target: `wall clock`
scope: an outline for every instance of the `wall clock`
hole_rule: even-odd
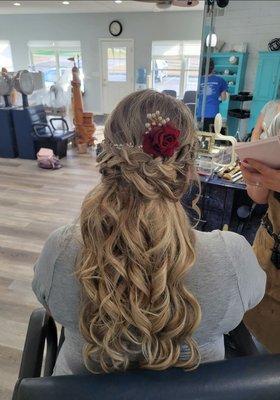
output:
[[[115,20],[111,22],[109,26],[109,31],[111,35],[116,37],[120,35],[121,34],[123,29],[122,25],[119,21]]]

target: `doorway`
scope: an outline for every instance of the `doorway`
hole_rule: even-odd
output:
[[[101,50],[102,72],[102,95],[103,111],[105,114],[109,114],[123,97],[134,91],[134,44],[133,40],[118,40],[101,40]]]

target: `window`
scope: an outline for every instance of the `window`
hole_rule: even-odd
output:
[[[80,46],[80,42],[67,41],[59,42],[37,42],[33,41],[29,43],[30,56],[32,68],[37,71],[42,71],[44,74],[46,88],[49,88],[58,81],[63,85],[69,85],[72,78],[72,73],[73,61],[69,61],[69,58],[75,58],[76,62],[79,60],[80,75],[82,84],[82,90],[83,92],[84,74],[83,76],[81,53]]]
[[[108,48],[107,60],[108,64],[108,81],[113,82],[126,82],[127,78],[126,77],[127,72],[126,59],[127,59],[126,54],[126,47],[112,47]]]
[[[12,72],[13,70],[13,64],[11,51],[10,42],[8,41],[0,41],[0,69],[4,67],[5,68],[9,71]]]
[[[199,72],[199,65],[201,45],[201,41],[182,41],[178,42],[172,41],[161,41],[152,43],[152,66],[153,88],[158,91],[167,90],[175,90],[178,96],[182,98],[185,91],[196,91],[197,89]]]

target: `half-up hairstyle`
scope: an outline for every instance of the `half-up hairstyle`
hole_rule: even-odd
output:
[[[101,183],[90,192],[83,202],[80,220],[83,245],[77,273],[82,289],[82,305],[80,317],[80,330],[86,342],[84,353],[85,366],[93,372],[110,372],[134,367],[161,370],[174,366],[189,369],[196,367],[199,361],[198,347],[191,337],[200,322],[200,308],[198,302],[185,286],[185,276],[195,261],[195,238],[188,219],[180,203],[180,198],[188,189],[193,172],[195,144],[194,124],[190,111],[183,103],[169,96],[150,90],[146,90],[131,94],[121,101],[111,115],[105,126],[103,150],[98,158],[102,178]],[[170,123],[181,132],[179,139],[180,144],[171,158],[154,158],[144,152],[141,146],[148,114],[160,110],[161,115],[170,118]],[[180,357],[181,346],[188,346],[187,358]]]

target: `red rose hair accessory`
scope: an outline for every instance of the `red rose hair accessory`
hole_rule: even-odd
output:
[[[148,121],[145,125],[147,130],[143,136],[143,141],[142,143],[144,152],[150,155],[154,158],[159,157],[172,157],[175,151],[180,145],[179,141],[180,131],[173,127],[170,123],[170,119],[168,118],[164,119],[160,114],[160,111],[156,111],[156,113],[151,114],[147,114]]]

